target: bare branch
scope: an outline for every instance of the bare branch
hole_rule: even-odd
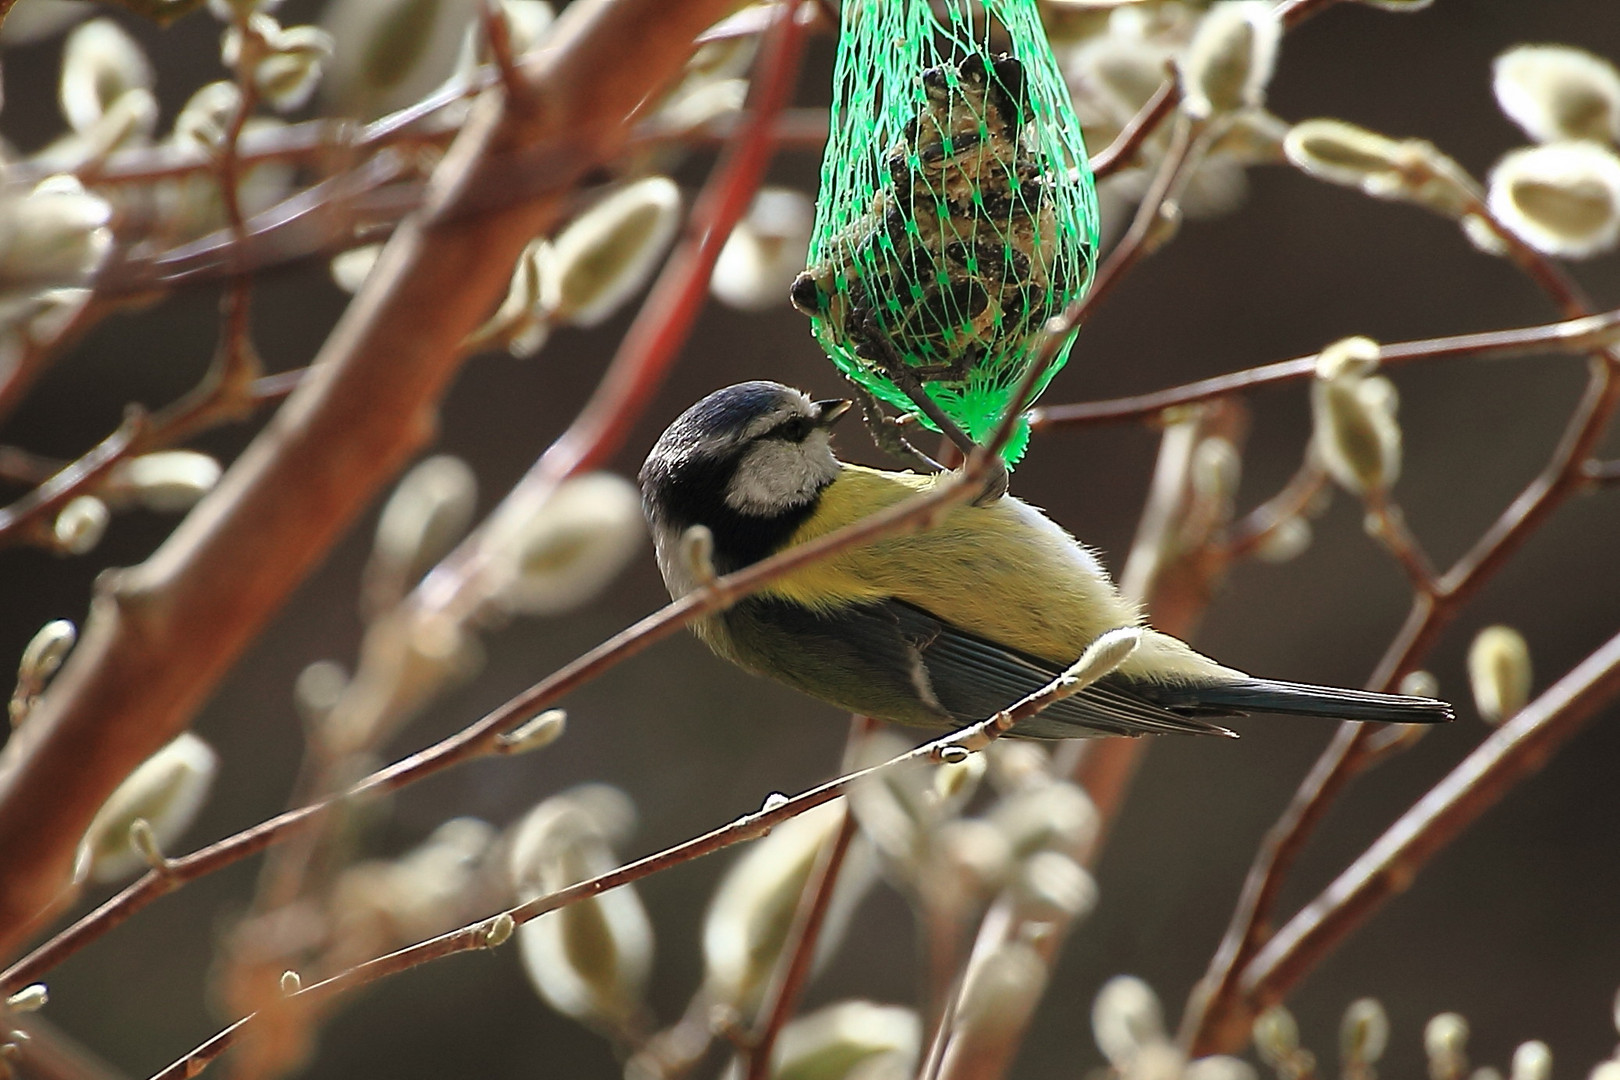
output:
[[[1535,774],[1592,716],[1620,695],[1620,638],[1616,635],[1494,732],[1379,838],[1326,889],[1274,935],[1245,968],[1241,988],[1254,1013],[1280,999],[1330,951],[1386,900],[1407,888],[1427,861],[1495,804],[1515,784]]]
[[[1588,354],[1620,340],[1620,308],[1597,315],[1590,315],[1532,327],[1426,339],[1378,346],[1378,365],[1384,367],[1456,358],[1496,359],[1550,352]],[[1038,407],[1030,412],[1032,428],[1037,431],[1066,426],[1128,422],[1154,418],[1167,410],[1242,393],[1257,388],[1308,379],[1315,375],[1319,354],[1309,354],[1141,395],[1079,404]]]
[[[466,197],[493,160],[571,131],[581,166],[622,141],[624,118],[649,90],[676,72],[695,37],[725,6],[717,0],[671,6],[651,0],[616,0],[568,10],[554,28],[544,62],[526,73],[549,103],[544,117],[517,124],[493,97],[484,98],[437,172],[427,207],[398,233],[317,359],[316,371],[213,491],[145,564],[105,578],[81,643],[33,715],[0,755],[0,951],[9,951],[68,878],[75,846],[96,810],[122,778],[179,730],[248,642],[374,493],[431,433],[433,407],[460,361],[459,343],[491,309],[523,244],[556,217],[561,201],[556,189],[528,201],[494,208],[472,204]],[[186,662],[173,662],[183,635]]]

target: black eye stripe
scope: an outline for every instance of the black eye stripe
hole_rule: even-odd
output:
[[[767,433],[767,437],[778,438],[794,442],[802,442],[814,429],[814,423],[810,418],[802,416],[796,416],[778,425]]]

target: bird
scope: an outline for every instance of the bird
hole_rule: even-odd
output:
[[[1038,508],[1009,494],[982,505],[953,505],[934,527],[843,550],[779,577],[722,611],[694,621],[696,635],[718,656],[858,715],[939,730],[954,730],[992,716],[1054,682],[1100,635],[1121,627],[1141,627],[1139,646],[1111,674],[1015,725],[1010,734],[1039,740],[1175,732],[1233,736],[1219,721],[1258,712],[1397,723],[1427,723],[1453,719],[1452,706],[1440,700],[1253,677],[1204,656],[1176,637],[1146,627],[1141,609],[1118,591],[1099,558]],[[841,461],[832,450],[831,428],[851,407],[847,399],[818,400],[775,381],[749,381],[714,391],[683,412],[655,442],[639,474],[643,505],[663,579],[675,599],[701,586],[708,572],[730,573],[935,488],[950,475],[887,471]],[[693,527],[707,528],[706,561],[694,556]]]

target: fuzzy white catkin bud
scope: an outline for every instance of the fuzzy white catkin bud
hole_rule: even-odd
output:
[[[1312,395],[1315,451],[1331,478],[1357,495],[1383,491],[1393,484],[1400,472],[1402,435],[1394,414],[1395,398],[1388,380],[1367,374],[1378,359],[1378,346],[1367,338],[1347,338],[1324,349],[1319,357]]]
[[[323,7],[321,23],[337,44],[332,62],[322,85],[322,97],[333,113],[367,119],[416,102],[453,73],[465,26],[476,20],[482,0],[334,0]]]
[[[24,650],[18,669],[18,680],[8,708],[11,725],[18,726],[24,721],[48,682],[60,667],[76,642],[76,628],[72,622],[65,620],[52,620],[36,633]]]
[[[1437,678],[1428,670],[1415,670],[1402,677],[1398,690],[1401,695],[1435,698],[1439,695],[1439,684]]]
[[[1620,138],[1620,73],[1611,62],[1580,49],[1561,45],[1519,45],[1499,55],[1493,63],[1493,91],[1504,113],[1537,142],[1583,139],[1612,142]]]
[[[334,41],[328,32],[313,26],[293,26],[285,29],[265,40],[269,53],[254,67],[254,82],[260,94],[277,110],[285,112],[300,108],[311,97],[334,50]]]
[[[4,1002],[5,1009],[14,1013],[31,1013],[42,1009],[49,1001],[48,987],[42,983],[33,983],[8,996]]]
[[[856,1000],[833,1003],[796,1019],[783,1027],[773,1050],[771,1076],[788,1080],[844,1080],[875,1059],[884,1059],[904,1068],[902,1074],[910,1077],[920,1050],[922,1033],[920,1020],[912,1009]],[[728,1080],[736,1080],[741,1075],[735,1068],[726,1074]]]
[[[937,858],[952,879],[971,895],[987,895],[1005,882],[1012,868],[1012,849],[1001,832],[987,822],[973,818],[958,818],[941,823],[932,831],[932,847]]]
[[[1194,117],[1208,117],[1262,104],[1266,88],[1274,71],[1283,28],[1274,6],[1266,0],[1223,0],[1212,4],[1199,24],[1179,64],[1185,109]]]
[[[19,665],[19,675],[30,683],[42,685],[57,671],[76,642],[76,629],[74,624],[67,620],[54,620],[48,623],[37,632],[26,647]]]
[[[654,943],[651,923],[635,889],[626,886],[545,913],[518,928],[520,958],[531,981],[548,1004],[568,1017],[622,1029],[636,1013],[652,967]],[[606,807],[610,816],[635,812],[622,792],[599,785],[590,785],[547,799],[532,810],[513,830],[508,855],[509,874],[519,901],[527,901],[613,869],[618,864],[609,837],[620,828],[617,822],[599,820],[597,811]]]
[[[369,244],[353,248],[334,256],[329,263],[330,276],[337,287],[351,294],[358,292],[376,264],[382,249],[382,244]]]
[[[28,3],[16,5],[7,15],[0,27],[0,45],[10,46],[26,44],[46,39],[57,34],[95,12],[95,7],[78,0],[29,0]]]
[[[1123,1071],[1144,1047],[1167,1041],[1162,1008],[1157,996],[1146,982],[1134,976],[1120,975],[1108,980],[1099,991],[1091,1011],[1092,1031],[1099,1049],[1114,1068]]]
[[[1589,1074],[1589,1080],[1620,1080],[1620,1059],[1612,1059],[1598,1063]]]
[[[496,568],[489,599],[509,612],[544,615],[568,611],[591,599],[614,578],[642,543],[645,527],[635,486],[611,473],[594,473],[564,481],[537,509],[513,502],[496,513],[484,542]]]
[[[1531,246],[1550,255],[1581,259],[1610,251],[1620,242],[1620,158],[1612,148],[1585,141],[1566,141],[1519,149],[1506,154],[1489,174],[1488,205],[1496,219]]]
[[[116,101],[130,90],[152,91],[155,72],[135,40],[111,19],[97,18],[78,27],[67,39],[63,51],[59,99],[63,114],[75,131],[83,133],[93,129]]]
[[[1469,1034],[1469,1027],[1466,1020],[1458,1013],[1442,1013],[1431,1018],[1424,1030],[1424,1047],[1428,1058],[1431,1080],[1460,1075],[1466,1066],[1466,1046]]]
[[[1313,538],[1313,531],[1309,521],[1298,515],[1278,521],[1268,532],[1255,550],[1256,557],[1262,561],[1274,564],[1285,563],[1301,556],[1308,550]]]
[[[1091,875],[1068,855],[1052,851],[1040,851],[1026,859],[1018,869],[1014,882],[1017,910],[1020,918],[1025,922],[1046,923],[1068,922],[1085,917],[1095,907],[1098,897],[1097,885]]]
[[[1117,670],[1137,649],[1143,637],[1143,630],[1138,627],[1120,627],[1106,631],[1100,635],[1085,649],[1080,658],[1063,673],[1063,679],[1080,689],[1089,686]]]
[[[146,821],[158,846],[165,849],[178,840],[203,805],[217,771],[218,759],[214,750],[194,733],[184,732],[141,764],[122,782],[96,814],[79,847],[74,879],[113,882],[145,867],[145,862],[130,847],[131,826],[138,820]]]
[[[1083,790],[1070,782],[1060,781],[1011,792],[997,803],[988,813],[987,820],[1001,831],[1016,854],[1024,856],[1043,849],[1060,851],[1082,859],[1095,841],[1099,826],[1098,812]]]
[[[86,281],[100,266],[111,247],[112,235],[108,226],[112,212],[106,200],[87,192],[76,178],[64,175],[47,178],[22,198],[0,197],[0,289],[74,285]]]
[[[837,803],[817,807],[775,827],[768,835],[753,843],[726,871],[705,915],[702,937],[706,990],[714,1001],[746,1011],[756,1002],[777,963],[804,888],[824,846],[840,827],[845,809]],[[854,907],[873,882],[874,865],[858,836],[845,860],[818,943],[817,959],[824,958],[843,936]]]
[[[1477,710],[1484,721],[1494,726],[1512,717],[1528,702],[1532,685],[1532,667],[1527,642],[1517,630],[1502,624],[1484,628],[1475,638],[1468,649],[1467,665],[1471,687]]]
[[[331,660],[320,660],[308,664],[295,679],[293,695],[295,707],[306,724],[317,725],[322,724],[339,702],[349,682],[349,674],[342,664]]]
[[[241,91],[234,82],[221,80],[207,84],[196,91],[182,108],[173,125],[172,138],[177,145],[208,151],[212,151],[221,145],[232,121],[241,105]]]
[[[509,754],[521,754],[544,748],[557,740],[565,732],[567,713],[561,709],[551,709],[541,713],[499,737],[498,742],[501,752]]]
[[[1258,1072],[1250,1063],[1240,1058],[1223,1055],[1212,1055],[1207,1057],[1197,1059],[1186,1064],[1180,1080],[1259,1080]]]
[[[140,455],[122,463],[114,469],[109,481],[110,487],[119,494],[154,512],[183,512],[193,506],[216,485],[222,473],[221,466],[213,457],[195,451],[173,450]]]
[[[1257,1052],[1262,1061],[1274,1067],[1290,1060],[1299,1050],[1299,1033],[1297,1023],[1291,1012],[1281,1005],[1266,1008],[1255,1020],[1252,1032],[1253,1041]]]
[[[1454,219],[1461,219],[1478,207],[1478,188],[1464,169],[1430,143],[1417,139],[1397,140],[1336,119],[1313,119],[1294,125],[1283,140],[1283,152],[1288,161],[1306,173],[1324,181],[1355,187],[1379,199],[1407,201]]]
[[[1388,1016],[1380,1002],[1370,997],[1353,1001],[1344,1014],[1340,1028],[1340,1060],[1347,1065],[1364,1066],[1377,1063],[1387,1048],[1390,1031]]]
[[[517,260],[506,296],[496,313],[478,335],[504,338],[508,350],[514,357],[526,358],[538,352],[548,338],[551,313],[543,303],[542,286],[546,266],[553,254],[549,238],[537,237],[527,244]]]
[[[435,455],[416,464],[399,482],[379,517],[366,582],[368,602],[374,612],[396,600],[465,535],[476,507],[477,481],[472,469],[460,459],[450,455]]]
[[[66,504],[58,514],[53,524],[53,537],[60,554],[81,555],[93,550],[103,537],[110,522],[110,513],[104,502],[95,496],[78,496]]]
[[[1553,1065],[1552,1051],[1544,1041],[1532,1040],[1519,1044],[1513,1055],[1511,1069],[1511,1080],[1551,1080]]]
[[[750,207],[729,236],[716,261],[711,280],[711,291],[722,303],[745,311],[758,311],[782,304],[795,277],[804,268],[815,212],[809,197],[800,191],[782,188],[761,188]]]
[[[681,199],[678,187],[668,177],[656,176],[634,181],[593,205],[556,237],[551,258],[546,262],[542,288],[543,303],[559,320],[592,327],[608,318],[644,284],[681,224]]]

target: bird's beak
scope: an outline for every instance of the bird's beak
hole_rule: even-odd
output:
[[[845,399],[829,399],[813,402],[816,413],[816,424],[821,427],[829,427],[838,421],[851,407],[852,401]]]

